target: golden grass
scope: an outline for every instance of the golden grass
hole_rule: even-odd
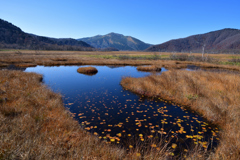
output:
[[[77,72],[87,74],[93,74],[98,72],[98,70],[94,67],[81,67],[77,69]]]
[[[0,159],[84,159],[95,159],[137,159],[141,149],[137,148],[129,152],[119,147],[111,146],[100,141],[95,137],[84,131],[80,128],[78,122],[75,121],[65,109],[62,103],[61,96],[52,92],[43,85],[40,84],[41,76],[33,73],[25,73],[18,71],[0,71]],[[240,129],[239,116],[239,77],[236,75],[232,75],[212,73],[179,71],[170,71],[161,75],[162,78],[153,76],[143,79],[133,79],[137,82],[128,81],[128,85],[133,91],[150,96],[160,96],[184,104],[191,106],[192,109],[196,110],[209,120],[219,125],[223,128],[221,135],[221,142],[217,149],[216,153],[210,155],[210,159],[239,159],[240,155],[239,134]],[[0,51],[0,67],[5,67],[12,64],[21,67],[40,65],[51,66],[60,65],[154,65],[171,69],[186,68],[188,64],[199,66],[203,68],[215,68],[240,71],[240,67],[231,65],[222,65],[209,63],[165,60],[129,60],[109,59],[90,57],[88,55],[151,55],[157,53],[143,52],[89,52],[67,51],[33,51],[23,50],[21,55],[15,51]],[[148,148],[144,155],[140,155],[142,159],[164,159],[169,158],[167,147],[158,151],[153,148]],[[189,159],[205,159],[207,155],[197,148],[188,154]],[[222,60],[228,60],[231,55],[210,55],[218,57]],[[172,53],[158,53],[162,56],[168,57]],[[131,84],[136,88],[131,88]]]
[[[137,70],[140,71],[161,71],[161,67],[157,67],[159,66],[151,65],[153,66],[141,66],[137,67]]]
[[[169,158],[169,148],[160,146],[161,144],[157,144],[160,150],[153,148],[144,148],[138,147],[127,152],[125,149],[112,145],[107,144],[99,140],[98,137],[91,134],[83,130],[80,126],[78,122],[74,120],[70,113],[65,109],[60,95],[52,92],[46,86],[41,84],[42,76],[34,73],[26,73],[19,71],[12,71],[2,70],[0,73],[0,152],[0,159],[85,159],[91,160],[96,159],[104,160],[109,159],[121,160],[150,159],[165,159]],[[141,155],[142,151],[146,154]]]
[[[161,97],[167,100],[170,100],[180,104],[189,106],[193,110],[198,112],[211,122],[218,125],[222,128],[220,143],[214,155],[211,155],[211,159],[240,159],[240,87],[240,76],[226,73],[216,73],[200,71],[194,71],[174,70],[172,71],[165,72],[160,75],[153,75],[141,78],[131,78],[129,77],[125,78],[121,81],[121,85],[126,89],[130,90],[136,93],[151,97]]]
[[[204,62],[182,61],[170,60],[168,59],[172,53],[160,52],[145,52],[123,51],[105,52],[93,51],[95,52],[79,51],[45,51],[23,50],[16,51],[12,50],[7,51],[0,51],[0,67],[5,67],[12,64],[20,67],[24,67],[40,65],[48,66],[71,65],[130,65],[134,66],[149,65],[155,65],[160,67],[164,67],[168,69],[174,69],[187,68],[187,65],[195,65],[204,68],[212,68],[232,70],[240,71],[240,66],[234,65],[228,65],[227,61],[235,58],[240,56],[236,55],[224,54],[209,54],[209,57],[213,57],[218,59],[222,63],[208,63]],[[118,59],[119,56],[126,57],[132,56],[135,57],[150,57],[154,58],[155,56],[159,56],[164,58],[162,60],[156,59],[157,60],[141,59]],[[192,56],[199,56],[202,54],[197,53],[193,53]],[[182,53],[174,53],[177,55],[182,55]]]
[[[21,63],[14,66],[22,68],[31,67],[36,67],[37,65],[36,64],[28,63]]]

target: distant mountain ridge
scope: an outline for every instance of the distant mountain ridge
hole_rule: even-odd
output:
[[[61,38],[59,39],[40,36],[23,32],[20,28],[8,22],[1,19],[0,20],[0,48],[22,49],[47,50],[94,50],[92,49],[94,48],[85,42],[69,38]]]
[[[147,51],[151,51],[170,52],[200,52],[202,51],[202,47],[205,46],[205,51],[209,53],[240,53],[240,30],[236,29],[235,29],[228,28],[220,30],[214,31],[208,33],[189,36],[189,37],[172,40],[169,41],[158,45],[154,45],[145,50]]]
[[[6,49],[4,48],[15,49],[22,49],[45,50],[76,50],[83,51],[87,50],[114,51],[122,50],[137,51],[154,51],[167,52],[201,52],[204,45],[205,52],[212,53],[240,53],[240,30],[228,28],[207,33],[194,35],[184,38],[176,39],[157,45],[153,45],[145,43],[133,37],[115,33],[110,33],[106,35],[97,35],[97,36],[78,39],[66,38],[52,38],[41,36],[36,35],[23,32],[20,28],[4,20],[0,19],[0,49]]]
[[[138,39],[135,38],[130,36],[125,36],[121,34],[115,33],[111,32],[113,33],[111,33],[104,35],[98,35],[93,37],[89,37],[77,39],[87,43],[96,48],[104,49],[107,48],[115,48],[119,50],[124,50],[135,51],[144,50],[151,46],[152,45],[143,42]]]

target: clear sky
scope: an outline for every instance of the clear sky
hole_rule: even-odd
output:
[[[59,38],[76,38],[89,37],[97,35],[103,35],[112,32],[133,36],[147,43],[158,44],[173,39],[181,38],[196,34],[200,34],[225,28],[233,28],[240,29],[240,0],[0,0],[0,18],[10,22],[19,27],[26,32],[44,36]]]

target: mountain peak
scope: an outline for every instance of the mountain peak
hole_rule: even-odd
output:
[[[135,38],[129,36],[125,36],[122,34],[112,32],[105,35],[99,36],[90,37],[79,39],[87,43],[96,48],[104,49],[107,48],[115,48],[119,50],[144,50],[152,45],[148,44],[147,44]]]
[[[122,34],[117,33],[113,32],[109,32],[111,33],[106,34],[106,36],[110,36],[108,35],[113,36],[125,36]]]
[[[230,28],[225,28],[221,30],[235,30],[235,31],[240,29]],[[221,31],[220,29],[219,31]]]

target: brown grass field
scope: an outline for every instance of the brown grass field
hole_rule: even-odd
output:
[[[122,81],[122,86],[137,93],[149,96],[158,96],[178,103],[187,105],[192,109],[197,111],[210,121],[218,125],[222,128],[220,143],[215,153],[204,152],[199,145],[187,154],[186,159],[240,159],[240,123],[239,119],[240,115],[240,111],[239,107],[240,101],[240,80],[239,76],[235,74],[204,72],[190,72],[173,69],[178,69],[185,68],[189,65],[194,65],[206,69],[210,69],[214,68],[218,69],[240,71],[240,66],[236,63],[227,63],[233,59],[240,58],[239,55],[220,54],[208,56],[218,60],[213,62],[182,61],[168,59],[173,53],[141,52],[90,52],[68,51],[50,51],[8,50],[6,51],[0,51],[0,67],[6,67],[10,65],[14,65],[20,67],[27,67],[39,65],[49,66],[62,65],[131,65],[138,66],[151,65],[160,67],[164,67],[171,70],[162,74],[161,76],[151,76],[137,79],[127,78]],[[107,144],[99,140],[97,136],[92,135],[84,131],[65,108],[61,99],[61,95],[53,92],[40,82],[42,77],[37,74],[18,71],[0,70],[0,159],[106,159],[175,159],[175,157],[169,156],[171,149],[166,147],[161,143],[158,144],[158,149],[150,147],[144,151],[144,155],[140,155],[143,149],[139,146],[129,151],[114,145]],[[202,56],[197,53],[193,56]],[[183,53],[175,53],[180,55]]]
[[[104,52],[94,51],[96,52],[74,51],[45,51],[23,50],[8,50],[6,51],[0,51],[0,67],[5,67],[9,65],[14,65],[20,67],[29,67],[39,65],[49,66],[64,65],[131,65],[135,66],[146,65],[155,65],[160,67],[164,67],[168,69],[176,69],[185,68],[189,65],[194,65],[199,66],[203,68],[210,69],[214,68],[240,71],[240,62],[234,63],[229,61],[236,59],[240,59],[240,55],[222,54],[209,54],[208,57],[215,60],[212,62],[189,61],[169,60],[169,57],[174,54],[175,55],[186,55],[190,56],[201,57],[201,54],[197,53],[190,54],[188,53],[176,53],[154,52],[142,52],[124,51]]]
[[[126,89],[145,96],[154,97],[159,97],[184,105],[189,106],[191,109],[196,111],[211,122],[218,125],[222,129],[221,136],[221,140],[216,152],[212,155],[211,159],[240,159],[240,87],[240,76],[236,74],[221,73],[217,73],[202,71],[196,71],[174,70],[162,73],[162,75],[153,75],[141,78],[133,78],[129,77],[125,78],[121,81],[121,85]]]

